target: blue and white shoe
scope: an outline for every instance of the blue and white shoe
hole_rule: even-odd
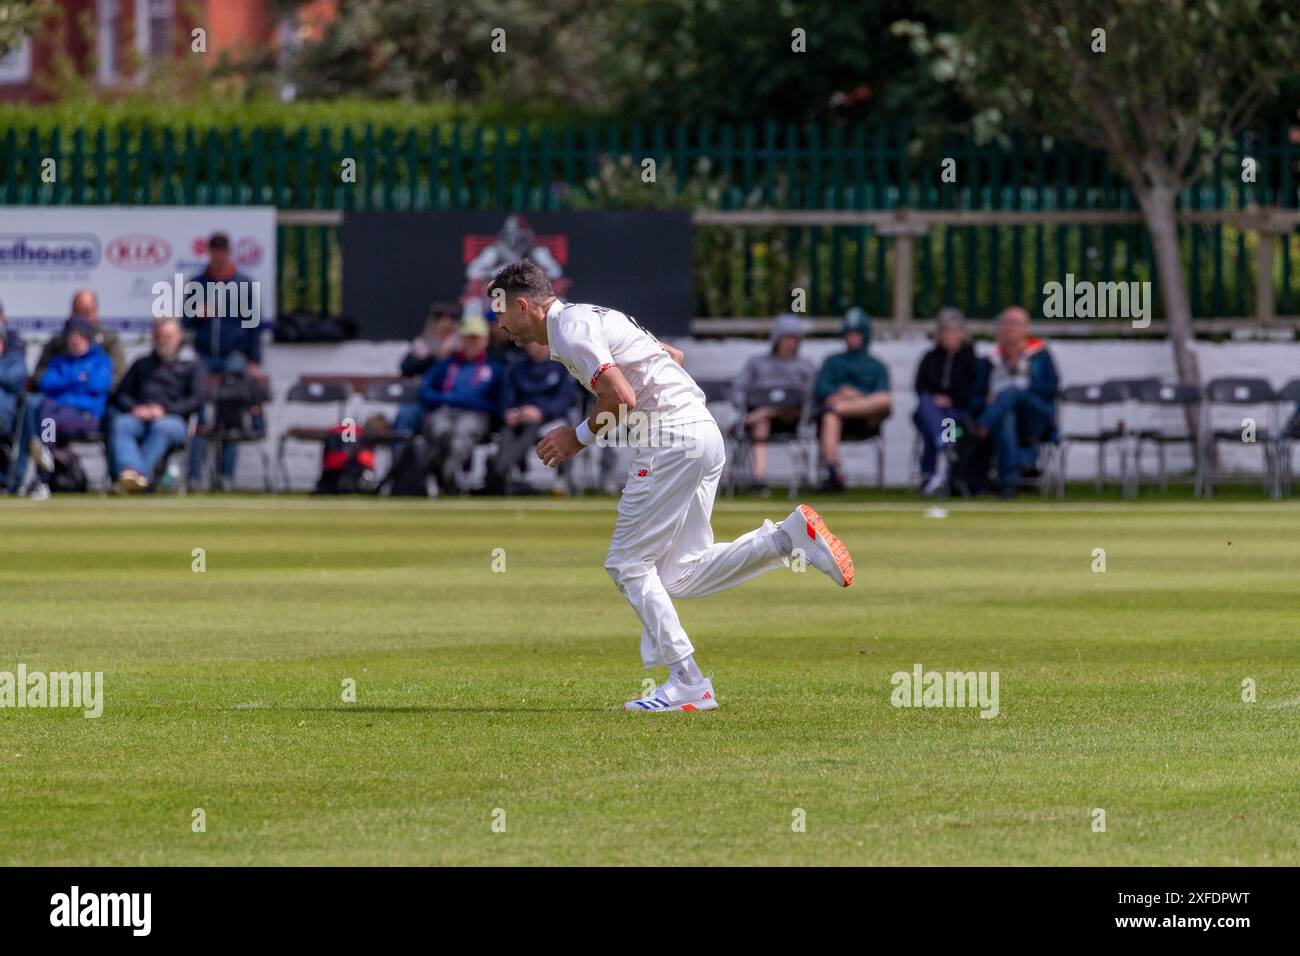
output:
[[[701,711],[717,709],[718,705],[714,693],[713,686],[710,679],[706,677],[700,684],[686,684],[671,678],[655,688],[652,694],[637,700],[629,701],[624,705],[625,712],[636,713],[679,711]]]

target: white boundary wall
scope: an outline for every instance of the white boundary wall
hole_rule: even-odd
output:
[[[270,407],[270,450],[273,460],[278,433],[289,424],[314,425],[334,423],[333,407],[286,406],[279,398],[301,374],[394,374],[409,345],[405,342],[351,342],[334,345],[286,345],[269,342],[264,345],[264,366],[271,376],[277,398]],[[1158,341],[1070,340],[1050,344],[1064,385],[1093,383],[1107,378],[1155,376],[1173,380],[1172,353],[1169,344]],[[887,485],[906,486],[912,477],[912,454],[915,431],[910,419],[915,407],[913,383],[916,365],[930,342],[919,340],[878,342],[870,351],[889,368],[894,397],[894,412],[884,427]],[[1300,375],[1300,343],[1196,343],[1204,379],[1227,375],[1259,376],[1278,386]],[[687,368],[697,379],[727,379],[733,377],[749,357],[767,350],[765,341],[743,339],[694,341],[687,339],[673,342],[685,351]],[[310,490],[319,472],[319,446],[292,443],[287,454],[294,490]],[[847,449],[843,465],[852,484],[874,481],[874,458],[861,449]],[[1263,457],[1256,448],[1226,449],[1223,463],[1229,468],[1257,474]],[[1091,479],[1097,469],[1094,449],[1079,444],[1070,454],[1071,479]],[[239,488],[261,489],[258,456],[247,449],[241,455],[237,477]],[[1093,428],[1097,419],[1093,410],[1068,407],[1063,411],[1062,430]],[[843,346],[833,339],[805,340],[802,353],[817,364]],[[1242,416],[1256,416],[1261,428],[1267,423],[1268,409],[1243,408],[1238,415],[1224,408],[1215,420],[1224,427],[1240,427]],[[772,453],[769,479],[775,486],[788,474],[784,452]],[[1171,471],[1191,469],[1186,447],[1174,446],[1170,456]],[[356,397],[349,411],[359,419],[392,406],[368,406]],[[130,360],[148,351],[148,342],[139,340],[126,344]],[[1182,428],[1180,415],[1148,420],[1172,430]],[[29,340],[29,368],[34,366],[40,347]],[[1119,465],[1112,450],[1107,471],[1115,476]],[[992,347],[981,341],[976,348],[982,355]]]

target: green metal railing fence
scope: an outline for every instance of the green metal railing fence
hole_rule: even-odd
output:
[[[779,126],[771,122],[744,126],[558,126],[247,130],[100,129],[0,130],[0,200],[5,204],[269,204],[285,210],[488,208],[534,210],[574,206],[840,209],[1129,210],[1137,208],[1131,192],[1098,150],[1061,144],[919,143],[906,128]],[[807,289],[809,313],[834,314],[855,303],[882,314],[890,309],[889,244],[867,226],[748,227],[702,226],[696,232],[696,313],[702,316],[761,315],[787,310],[792,286]],[[919,314],[931,314],[942,303],[956,304],[972,315],[991,315],[1011,300],[1032,303],[1043,283],[1072,271],[1080,280],[1155,279],[1150,242],[1140,225],[937,227],[917,242],[914,298]],[[1184,210],[1233,209],[1253,204],[1298,207],[1300,150],[1283,129],[1246,133],[1205,178],[1180,198]],[[1255,237],[1223,224],[1183,227],[1182,240],[1195,316],[1248,315],[1251,310]],[[298,225],[280,228],[277,256],[280,310],[337,311],[342,297],[337,227]],[[1274,275],[1278,313],[1293,316],[1300,308],[1294,264],[1300,245],[1293,234],[1281,236]],[[643,158],[656,159],[658,182],[642,182]],[[1242,160],[1257,161],[1256,182],[1243,182]],[[954,159],[956,182],[942,181],[943,159]],[[343,159],[355,160],[356,183],[343,181]],[[46,158],[56,159],[56,180],[42,176]]]

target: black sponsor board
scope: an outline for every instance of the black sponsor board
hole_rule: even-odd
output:
[[[418,334],[431,304],[481,298],[492,275],[506,264],[526,257],[532,259],[549,275],[558,294],[565,300],[603,305],[635,316],[642,325],[661,338],[688,334],[691,305],[692,227],[688,212],[520,212],[496,211],[376,212],[347,212],[342,228],[344,313],[359,322],[361,338],[373,340],[408,340]]]

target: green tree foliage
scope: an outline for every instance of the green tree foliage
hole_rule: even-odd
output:
[[[0,57],[7,55],[18,47],[24,38],[30,36],[39,19],[41,9],[45,4],[45,0],[0,0]]]
[[[1191,349],[1191,315],[1175,217],[1179,193],[1198,180],[1278,89],[1280,82],[1300,69],[1295,6],[1287,0],[1005,0],[943,0],[958,26],[956,33],[933,37],[921,24],[900,23],[895,32],[912,37],[915,50],[930,61],[936,79],[948,78],[961,88],[990,125],[1013,125],[1103,148],[1133,188],[1150,232],[1177,370],[1184,381],[1200,380],[1195,354]]]

